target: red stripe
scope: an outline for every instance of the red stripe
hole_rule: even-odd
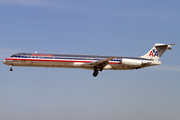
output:
[[[94,61],[82,61],[68,60],[60,60],[52,59],[54,60],[46,59],[30,59],[16,58],[7,58],[4,60],[13,60],[26,61],[40,61],[44,62],[42,61],[56,62],[76,62],[89,63],[96,62]],[[108,62],[111,64],[121,64],[118,62]]]

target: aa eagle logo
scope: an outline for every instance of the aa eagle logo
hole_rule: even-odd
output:
[[[154,49],[151,51],[150,52],[149,56],[153,56],[153,57],[157,56],[158,58],[158,52]]]

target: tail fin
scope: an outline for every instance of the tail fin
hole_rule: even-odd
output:
[[[169,50],[173,49],[171,47],[171,45],[175,45],[175,43],[173,44],[164,44],[156,43],[150,51],[149,51],[144,55],[139,57],[153,60],[158,61],[158,60],[163,54],[167,49]]]

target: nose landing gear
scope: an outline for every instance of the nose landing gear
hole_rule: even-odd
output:
[[[10,71],[13,71],[12,66],[10,66]]]

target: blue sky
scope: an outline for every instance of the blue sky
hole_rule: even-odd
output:
[[[180,49],[179,45],[180,37],[180,2],[175,0],[150,0],[146,1],[140,0],[85,0],[0,0],[0,61],[17,52],[24,52],[55,53],[82,54],[99,55],[134,56],[140,56],[144,54],[156,43],[179,43],[174,46],[172,51],[168,51],[161,57],[162,65],[138,70],[126,71],[104,71],[95,78],[92,75],[93,71],[76,69],[48,68],[38,68],[14,67],[14,71],[10,73],[8,65],[0,64],[0,120],[37,120],[41,119],[46,120],[52,119],[57,120],[93,120],[107,120],[111,119],[116,120],[122,119],[127,120],[170,120],[180,120],[180,102],[180,80],[180,64],[179,62],[180,58],[179,53]]]

